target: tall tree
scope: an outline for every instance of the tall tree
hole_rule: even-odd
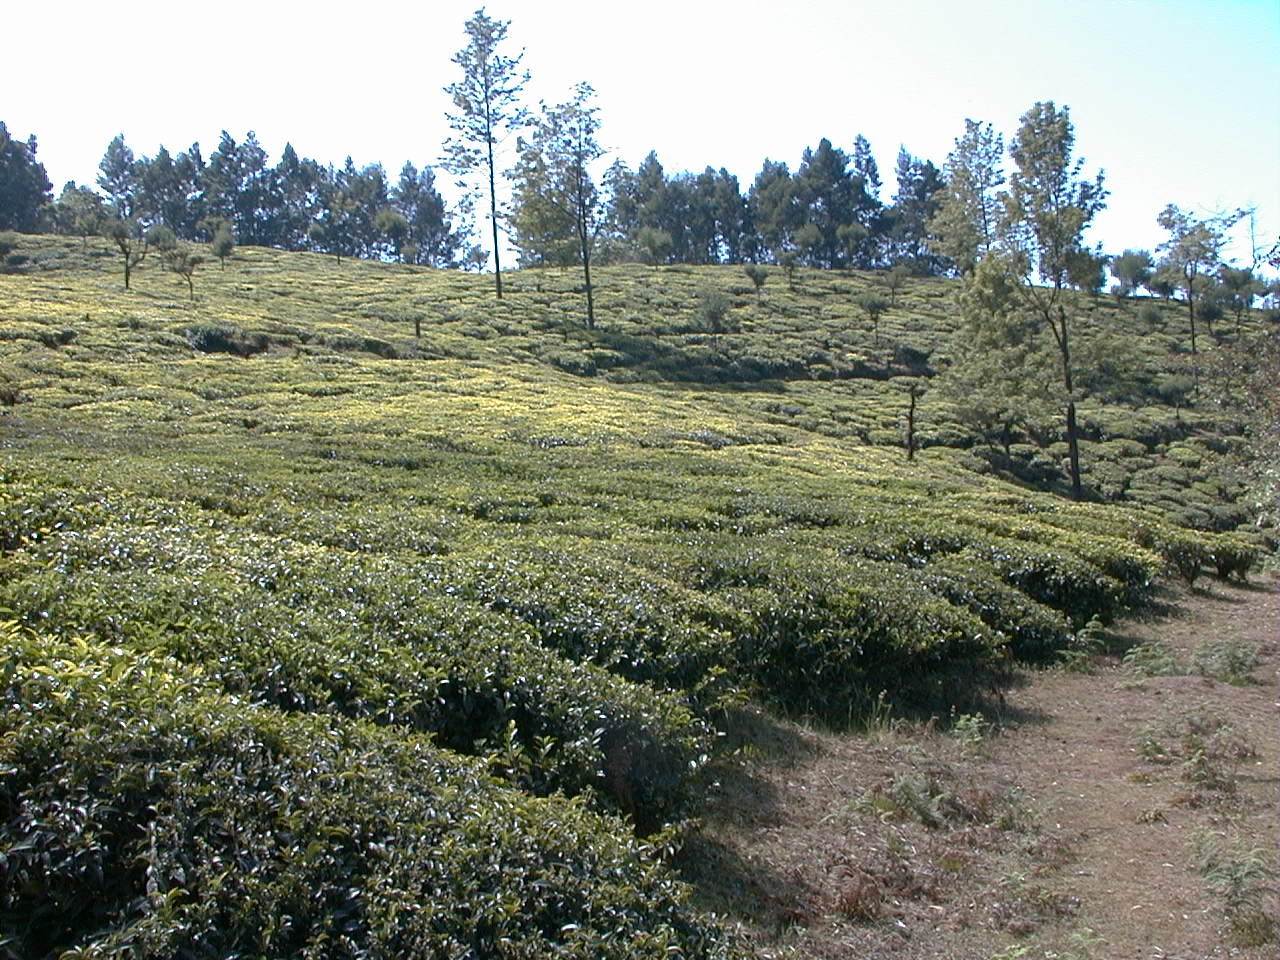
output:
[[[115,216],[125,221],[134,215],[138,186],[135,154],[125,143],[123,134],[118,134],[110,143],[99,165],[98,186],[114,209]]]
[[[40,226],[42,208],[48,203],[54,190],[44,167],[36,158],[36,138],[34,133],[24,142],[12,138],[4,124],[0,122],[0,230],[19,230],[24,233],[35,233]]]
[[[592,253],[605,211],[590,169],[604,154],[596,139],[599,127],[598,108],[591,103],[594,91],[586,82],[577,84],[572,100],[549,108],[544,104],[529,140],[524,142],[516,169],[516,210],[514,221],[522,251],[551,243],[567,244],[583,270],[588,330],[595,326],[594,298],[591,274]]]
[[[37,143],[34,134],[24,142],[12,138],[3,122],[0,122],[0,230],[15,230],[23,232],[36,232],[40,224],[42,209],[51,199],[52,187],[43,165],[36,160]]]
[[[803,226],[796,236],[801,255],[806,265],[822,268],[838,268],[846,265],[853,228],[857,226],[858,193],[861,187],[849,170],[849,157],[824,137],[815,149],[805,149],[800,166],[795,176],[796,195],[802,211]]]
[[[492,20],[481,7],[465,25],[469,43],[452,58],[462,71],[462,80],[445,88],[457,112],[446,115],[456,135],[445,142],[445,168],[462,179],[460,186],[468,187],[472,207],[477,195],[487,192],[492,233],[496,296],[502,298],[496,149],[506,135],[526,124],[527,113],[518,100],[529,75],[520,69],[523,52],[513,58],[502,55],[498,49],[507,37],[509,21]],[[484,183],[478,188],[467,180],[478,174]]]
[[[796,184],[786,164],[766,159],[748,194],[748,206],[751,218],[756,227],[761,258],[780,263],[783,255],[793,249],[795,232],[799,228],[801,216],[796,198]]]
[[[274,231],[275,242],[285,249],[295,251],[307,249],[309,241],[308,230],[310,224],[323,208],[322,190],[326,179],[326,170],[312,159],[300,158],[291,143],[286,143],[272,176],[278,186],[281,205]]]
[[[931,250],[929,243],[929,224],[937,214],[944,185],[940,171],[932,162],[912,156],[904,147],[900,148],[896,168],[897,191],[888,215],[891,262],[907,267],[911,272],[926,275],[937,275],[945,272],[947,261]]]
[[[1083,243],[1083,231],[1106,204],[1102,172],[1091,180],[1082,178],[1083,161],[1074,157],[1074,131],[1066,107],[1059,111],[1052,102],[1040,102],[1024,114],[1010,151],[1015,165],[1008,191],[1000,195],[1002,207],[998,242],[967,279],[961,297],[967,322],[975,329],[995,325],[1026,336],[1036,329],[1050,334],[1058,372],[1059,397],[1064,409],[1071,493],[1076,500],[1082,496],[1076,411],[1077,372],[1073,361],[1073,278],[1082,275],[1081,263],[1093,256]]]
[[[435,185],[435,175],[431,167],[424,167],[420,172],[412,163],[406,162],[401,171],[398,183],[391,191],[391,206],[404,217],[409,227],[404,253],[407,262],[445,268],[454,264],[465,239],[459,232],[455,232],[443,199]]]
[[[881,182],[877,164],[866,136],[857,134],[850,157],[850,172],[855,182],[855,219],[858,230],[846,231],[851,264],[856,269],[871,269],[879,265],[882,260],[887,238],[883,204],[879,197]]]
[[[239,143],[224,129],[218,148],[210,157],[207,175],[208,214],[228,218],[241,244],[271,246],[279,242],[283,196],[274,168],[268,165],[266,152],[257,139],[254,131],[249,131],[243,142]]]
[[[738,180],[722,167],[715,175],[713,206],[720,247],[720,261],[732,264],[740,264],[754,255],[753,230],[746,200],[742,195]]]
[[[134,165],[134,178],[136,182],[136,205],[135,214],[145,225],[165,225],[183,239],[192,240],[196,238],[203,200],[203,162],[200,157],[198,144],[193,144],[190,152],[180,154],[175,159],[163,145],[154,157],[137,160]]]
[[[1004,148],[1002,136],[988,125],[967,118],[965,133],[955,141],[955,147],[946,160],[943,173],[945,187],[941,194],[938,212],[929,224],[936,251],[956,264],[962,274],[972,273],[977,264],[995,244],[1001,208],[998,190],[1005,182],[1001,164]]]

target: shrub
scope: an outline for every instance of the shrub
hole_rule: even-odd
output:
[[[249,334],[237,327],[224,325],[198,324],[187,327],[184,332],[192,348],[200,352],[209,353],[223,352],[242,357],[246,357],[265,351],[269,345],[268,337],[261,334]]]
[[[94,643],[25,636],[11,624],[0,627],[6,673],[0,693],[0,802],[9,813],[0,829],[0,919],[9,953],[46,958],[76,951],[107,958],[201,955],[368,957],[492,956],[636,957],[675,953],[692,957],[727,957],[735,953],[722,933],[687,906],[684,887],[615,821],[597,817],[570,800],[528,798],[489,779],[476,763],[457,759],[413,736],[336,718],[291,716],[221,695],[199,674],[169,660]]]
[[[703,289],[698,292],[697,307],[696,311],[699,323],[704,330],[713,333],[722,333],[727,331],[728,327],[726,320],[730,307],[729,297],[720,290],[712,289]]]
[[[443,745],[465,753],[481,753],[502,739],[513,722],[521,745],[540,760],[520,786],[539,792],[587,793],[630,815],[644,833],[686,813],[696,793],[694,776],[710,744],[708,726],[695,719],[682,697],[625,680],[591,663],[576,663],[543,646],[536,631],[503,613],[491,611],[464,597],[448,595],[464,580],[442,576],[442,567],[404,567],[386,556],[360,556],[306,547],[269,537],[211,535],[189,525],[121,530],[112,526],[64,536],[42,547],[42,571],[15,578],[0,591],[0,603],[65,634],[92,632],[106,640],[161,650],[203,670],[226,691],[293,712],[330,712],[430,733]]]

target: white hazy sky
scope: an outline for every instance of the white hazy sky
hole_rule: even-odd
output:
[[[561,101],[580,79],[596,87],[604,145],[633,167],[653,148],[668,172],[726,166],[747,188],[766,157],[797,166],[801,152],[824,136],[847,150],[859,132],[870,140],[890,200],[898,146],[941,165],[968,117],[992,123],[1009,137],[1023,112],[1038,99],[1069,106],[1087,173],[1103,167],[1112,197],[1089,237],[1110,252],[1160,243],[1155,217],[1169,201],[1202,214],[1255,205],[1257,245],[1269,248],[1280,233],[1280,3],[1275,0],[1079,0],[1053,5],[1037,0],[783,0],[603,2],[599,0],[501,0],[486,5],[489,16],[510,21],[510,52],[525,48],[530,100]],[[20,138],[33,133],[56,192],[67,179],[92,184],[108,141],[119,132],[140,157],[165,146],[175,153],[199,141],[207,159],[224,128],[239,140],[252,129],[275,159],[288,139],[302,155],[326,162],[383,163],[393,178],[405,160],[435,165],[447,134],[445,87],[459,76],[451,57],[465,42],[463,27],[478,2],[373,0],[339,6],[289,2],[135,0],[122,6],[49,0],[15,5],[4,14],[6,80],[0,92],[0,119]],[[1246,231],[1230,253],[1245,262],[1251,255]]]

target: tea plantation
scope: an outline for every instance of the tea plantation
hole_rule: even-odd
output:
[[[23,236],[0,285],[0,643],[4,644],[0,756],[0,954],[13,957],[731,957],[740,951],[662,861],[705,788],[700,778],[726,713],[750,698],[774,710],[846,725],[880,703],[938,713],[998,688],[1012,660],[1052,661],[1088,623],[1140,604],[1161,573],[1243,575],[1264,549],[1229,467],[1239,443],[1215,412],[1167,388],[1182,355],[1179,306],[1100,299],[1085,306],[1087,327],[1126,335],[1138,373],[1125,395],[1081,404],[1089,504],[1064,500],[1057,435],[990,443],[944,383],[959,324],[949,280],[914,280],[872,329],[853,299],[878,282],[868,274],[775,271],[758,293],[739,268],[609,266],[598,271],[598,329],[583,329],[574,273],[515,272],[500,302],[483,276],[249,248],[185,281],[144,264],[125,291],[117,261],[99,242]],[[914,385],[917,456],[906,459],[902,432]],[[723,293],[726,314],[708,324],[705,291]]]

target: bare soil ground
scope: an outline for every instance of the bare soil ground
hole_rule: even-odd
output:
[[[1280,580],[1266,577],[1247,584],[1204,583],[1193,592],[1169,593],[1153,612],[1097,637],[1098,650],[1068,667],[1024,673],[996,710],[915,724],[887,721],[857,735],[834,733],[747,712],[732,732],[741,748],[738,762],[724,765],[710,813],[681,860],[704,905],[737,924],[759,957],[1164,960],[1276,957],[1277,804],[1280,799],[1280,684]]]

